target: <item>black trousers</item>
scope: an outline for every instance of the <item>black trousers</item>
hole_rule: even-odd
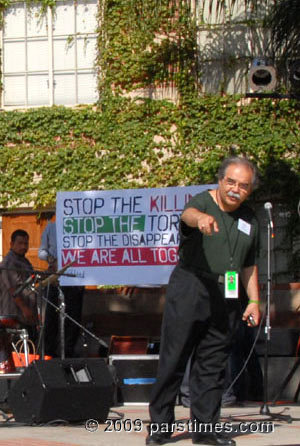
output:
[[[60,356],[60,336],[59,313],[51,304],[47,304],[46,308],[44,326],[44,347],[45,355],[49,355],[55,357]],[[65,310],[68,315],[80,323],[82,310],[84,287],[70,286],[63,286],[61,289],[64,295],[65,305]],[[65,320],[65,357],[74,357],[74,349],[80,330],[76,324],[66,317]],[[46,297],[55,305],[59,307],[60,303],[58,297],[59,293],[57,287],[51,285],[46,291]]]
[[[175,420],[174,413],[174,408],[177,396],[189,357],[193,353],[191,365],[190,380],[191,420],[195,423],[216,423],[220,417],[221,402],[224,384],[225,369],[230,349],[234,331],[241,316],[240,306],[238,299],[225,299],[223,291],[224,285],[207,279],[203,280],[178,265],[172,273],[167,290],[165,307],[162,325],[160,356],[157,377],[157,381],[154,386],[149,407],[151,422],[162,426],[173,424]]]

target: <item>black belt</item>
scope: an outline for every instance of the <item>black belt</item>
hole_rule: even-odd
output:
[[[225,282],[225,280],[224,275],[219,275],[219,274],[204,272],[202,271],[197,274],[200,278],[211,280],[216,282],[224,284]]]
[[[197,269],[190,266],[184,266],[182,262],[179,262],[179,266],[183,269],[187,270],[193,273],[200,278],[201,278],[213,281],[219,283],[223,284],[225,283],[225,279],[224,275],[220,275],[215,273],[213,273],[197,270]]]

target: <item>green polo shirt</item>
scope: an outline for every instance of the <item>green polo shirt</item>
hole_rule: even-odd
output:
[[[238,209],[232,212],[225,212],[220,209],[207,190],[192,197],[184,209],[192,207],[215,217],[220,231],[211,236],[203,235],[198,228],[192,228],[188,226],[181,220],[180,227],[180,236],[179,255],[180,263],[185,267],[197,273],[205,272],[219,274],[223,274],[229,270],[234,270],[240,272],[245,267],[256,265],[259,252],[259,229],[258,222],[252,209],[243,203]]]

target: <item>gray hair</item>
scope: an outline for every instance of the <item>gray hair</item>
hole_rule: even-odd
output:
[[[253,175],[252,180],[252,187],[254,190],[257,186],[258,188],[259,180],[258,171],[256,167],[251,161],[244,157],[232,156],[234,157],[230,157],[223,160],[218,170],[218,175],[217,173],[218,180],[222,180],[225,177],[227,168],[231,165],[234,164],[238,165],[242,165],[248,168],[252,171]]]

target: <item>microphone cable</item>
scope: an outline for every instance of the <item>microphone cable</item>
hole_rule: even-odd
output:
[[[237,381],[245,370],[252,354],[253,353],[257,343],[261,330],[263,322],[265,319],[266,311],[266,307],[265,307],[262,313],[262,315],[254,341],[249,353],[240,371],[239,372],[233,380],[227,389],[225,389],[224,393],[230,392]]]

